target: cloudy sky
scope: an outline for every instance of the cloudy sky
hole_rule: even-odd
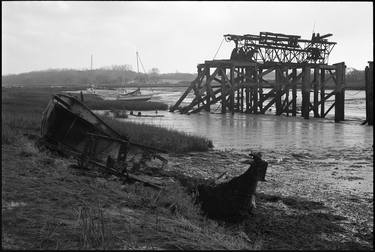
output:
[[[222,40],[224,34],[258,34],[263,31],[297,35],[310,39],[313,29],[321,34],[332,33],[330,40],[338,43],[333,50],[330,57],[330,64],[345,61],[347,66],[363,70],[368,61],[373,59],[373,2],[218,2],[31,2],[24,1],[20,2],[2,2],[2,75],[54,68],[70,68],[81,69],[90,68],[90,55],[93,54],[95,68],[104,66],[130,64],[136,71],[136,51],[138,51],[146,71],[156,66],[162,72],[195,72],[197,64],[213,58]],[[224,42],[216,58],[229,58],[233,44]]]

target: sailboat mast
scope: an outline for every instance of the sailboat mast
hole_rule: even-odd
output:
[[[139,75],[139,65],[138,60],[139,56],[138,55],[138,51],[136,52],[137,64],[137,72]]]

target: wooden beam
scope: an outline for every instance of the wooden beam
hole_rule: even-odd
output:
[[[265,106],[263,108],[261,111],[262,115],[263,114],[267,111],[267,109],[270,107],[275,103],[277,98],[282,96],[285,92],[283,91],[281,91]]]
[[[330,111],[331,109],[332,111],[332,109],[335,105],[335,101],[324,114],[323,117],[324,119],[326,116]]]

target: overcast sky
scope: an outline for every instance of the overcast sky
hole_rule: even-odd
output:
[[[130,64],[136,70],[136,51],[138,51],[146,71],[156,66],[162,73],[171,72],[186,72],[195,73],[197,64],[213,58],[222,40],[224,34],[258,34],[263,31],[297,35],[310,39],[313,29],[321,34],[333,33],[329,40],[338,43],[333,50],[329,60],[330,64],[345,61],[347,66],[363,70],[373,55],[373,2],[215,2],[63,2],[24,2],[2,2],[2,75],[54,68],[72,68],[79,69],[90,68],[90,55],[93,54],[95,68],[104,66]],[[229,58],[233,43],[224,42],[216,58]]]

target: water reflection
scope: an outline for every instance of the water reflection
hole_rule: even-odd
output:
[[[205,112],[198,114],[184,115],[177,113],[172,113],[165,111],[159,111],[165,117],[155,118],[148,118],[132,117],[122,120],[128,120],[140,123],[150,124],[173,129],[197,135],[206,137],[213,140],[215,147],[219,149],[243,149],[260,148],[265,149],[282,148],[290,150],[297,150],[301,149],[310,150],[324,149],[328,147],[332,148],[349,147],[358,145],[365,146],[372,145],[373,134],[372,127],[359,125],[359,123],[335,123],[330,121],[319,119],[313,119],[306,120],[302,118],[268,115],[230,114],[216,114]]]
[[[334,123],[332,119],[317,119],[313,118],[306,120],[297,115],[297,117],[274,116],[275,110],[271,111],[269,115],[256,115],[236,113],[232,115],[229,113],[225,114],[202,112],[198,114],[184,115],[177,113],[179,112],[172,113],[165,111],[159,111],[158,115],[164,115],[164,117],[130,117],[127,119],[119,119],[141,123],[145,123],[181,131],[197,135],[206,137],[212,140],[216,149],[238,149],[236,150],[257,148],[266,149],[276,149],[290,151],[308,150],[315,151],[324,151],[331,149],[352,148],[356,146],[360,146],[366,148],[371,148],[373,141],[373,128],[368,126],[361,126],[360,123],[365,119],[365,104],[364,99],[365,95],[364,91],[346,91],[345,114],[345,119],[356,119],[356,121],[345,122],[341,123]],[[173,105],[187,88],[155,88],[153,89],[141,89],[144,94],[153,94],[153,100],[165,102],[169,105]],[[334,109],[327,115],[327,117],[334,117]],[[154,114],[146,111],[141,114]],[[212,106],[212,111],[215,111],[216,106]]]

